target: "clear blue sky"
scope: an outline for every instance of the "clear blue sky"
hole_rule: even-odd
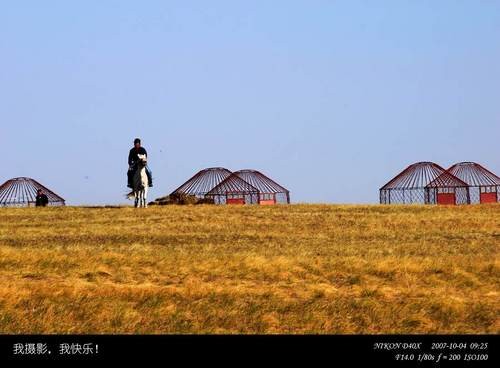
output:
[[[151,199],[168,193],[201,168],[220,165],[233,170],[255,167],[291,189],[293,202],[373,203],[378,201],[378,188],[411,162],[432,160],[446,167],[457,161],[477,161],[500,174],[500,0],[445,1],[133,1],[4,1],[0,6],[0,138],[4,154],[0,172],[0,182],[15,176],[32,176],[65,197],[69,204],[112,204],[125,202],[127,154],[134,137],[140,136],[150,155],[150,164],[156,178]]]

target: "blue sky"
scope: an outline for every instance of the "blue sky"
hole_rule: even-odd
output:
[[[430,160],[446,167],[458,161],[477,161],[499,175],[500,103],[500,1],[160,1],[44,1],[1,2],[0,10],[0,139],[5,155],[0,171],[0,182],[16,176],[32,176],[66,198],[69,204],[113,204],[125,202],[127,154],[134,137],[139,136],[148,150],[156,184],[149,195],[152,199],[168,193],[201,168],[221,165],[232,170],[254,168],[263,171],[291,190],[293,202],[375,203],[378,199],[378,188],[410,163]]]

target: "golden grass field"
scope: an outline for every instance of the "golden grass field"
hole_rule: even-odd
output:
[[[297,205],[268,207],[203,205],[151,207],[147,209],[66,207],[62,208],[0,209],[0,333],[342,333],[500,333],[499,302],[500,205],[446,206],[378,206]]]

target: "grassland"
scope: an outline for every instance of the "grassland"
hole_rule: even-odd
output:
[[[499,292],[500,205],[447,207],[425,206],[361,206],[293,205],[271,207],[167,206],[138,210],[131,208],[88,208],[0,209],[0,333],[376,333],[496,333],[500,331]]]

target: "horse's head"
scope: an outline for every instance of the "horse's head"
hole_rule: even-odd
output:
[[[145,167],[147,164],[147,158],[145,154],[139,154],[138,157],[139,158],[138,162],[138,166],[141,167]]]

